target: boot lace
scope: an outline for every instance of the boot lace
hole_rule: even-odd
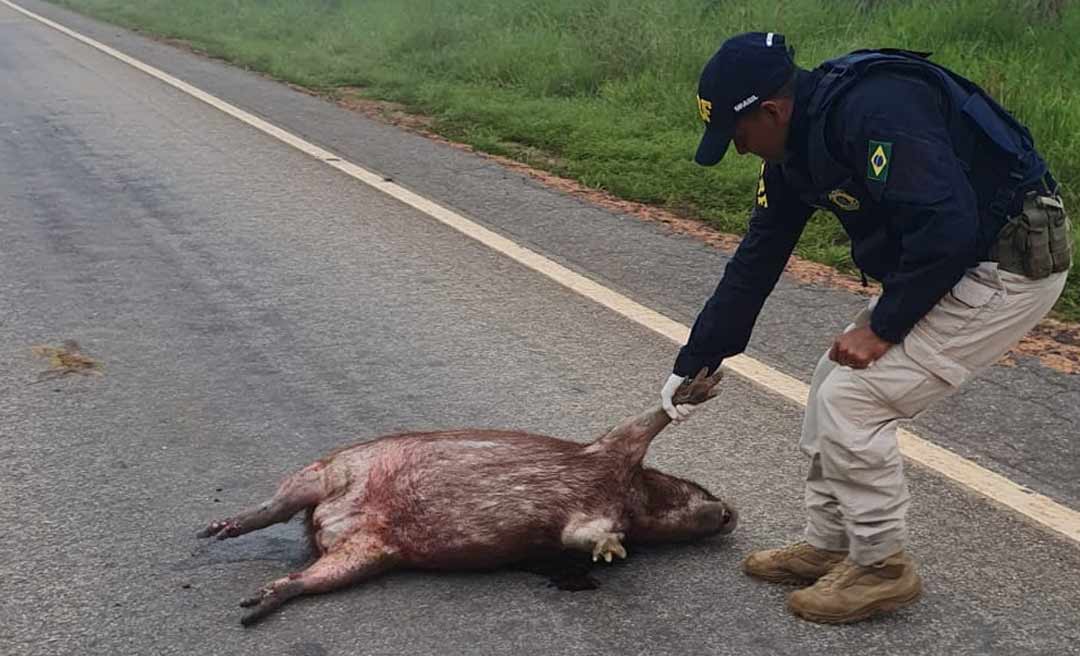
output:
[[[856,564],[848,559],[845,559],[837,564],[818,580],[816,585],[824,589],[833,589],[840,581],[844,579],[849,572],[858,567]]]
[[[779,549],[777,556],[791,556],[800,555],[801,553],[809,548],[814,548],[807,542],[798,542]]]

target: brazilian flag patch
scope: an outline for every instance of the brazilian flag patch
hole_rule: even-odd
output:
[[[892,142],[875,141],[870,140],[868,150],[869,154],[868,159],[868,163],[867,176],[869,180],[885,183],[887,179],[891,160]]]

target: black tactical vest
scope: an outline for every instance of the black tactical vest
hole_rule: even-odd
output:
[[[785,176],[799,192],[801,200],[809,205],[836,213],[859,250],[880,251],[890,240],[879,221],[864,221],[861,216],[874,213],[886,186],[868,179],[864,171],[854,171],[835,160],[827,145],[826,118],[833,103],[857,81],[872,72],[890,71],[919,77],[938,85],[948,105],[948,129],[954,150],[979,197],[981,231],[988,238],[999,230],[1019,189],[1037,183],[1047,172],[1047,166],[1035,149],[1030,132],[974,83],[926,59],[928,53],[889,49],[856,51],[823,63],[818,71],[822,76],[806,108],[808,125],[807,171],[784,170]],[[996,170],[1002,172],[992,180],[973,179],[972,173],[976,162],[988,155],[998,160]]]

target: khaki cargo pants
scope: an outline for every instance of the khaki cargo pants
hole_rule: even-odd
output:
[[[825,355],[820,360],[813,375],[799,448],[811,459],[805,493],[807,513],[806,540],[818,548],[849,552],[849,557],[860,565],[871,565],[903,549],[907,538],[905,517],[910,499],[897,440],[897,423],[911,418],[954,391],[981,370],[997,361],[1049,312],[1064,288],[1067,271],[1037,281],[998,269],[997,264],[987,262],[969,270],[959,283],[915,326],[903,343],[894,346],[867,369],[857,370],[837,365]],[[875,298],[848,329],[868,323]]]

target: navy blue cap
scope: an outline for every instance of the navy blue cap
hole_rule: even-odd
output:
[[[786,46],[784,36],[776,33],[750,32],[737,35],[725,41],[704,67],[700,77],[697,101],[700,115],[705,124],[705,131],[695,155],[695,161],[704,166],[713,166],[722,159],[732,139],[736,117],[751,110],[778,90],[788,81],[795,71],[794,51]]]

